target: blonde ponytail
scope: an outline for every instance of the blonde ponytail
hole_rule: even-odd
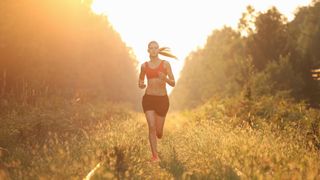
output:
[[[170,52],[170,48],[168,47],[162,47],[160,48],[159,49],[159,54],[160,54],[164,56],[176,59],[178,59],[177,57]],[[158,46],[160,45],[156,42],[158,41],[152,41],[150,42],[149,42],[148,46],[149,48],[150,44],[154,43],[158,45]]]
[[[164,55],[162,56],[172,57],[170,58],[179,59],[177,57],[170,52],[170,48],[166,47],[163,47],[159,48],[159,54]]]

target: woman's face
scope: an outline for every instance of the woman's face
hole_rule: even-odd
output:
[[[153,57],[157,57],[159,52],[159,45],[158,44],[153,42],[154,43],[150,43],[148,47],[148,51],[150,56]]]

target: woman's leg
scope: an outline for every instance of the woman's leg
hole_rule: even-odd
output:
[[[156,134],[159,139],[161,139],[163,135],[163,129],[165,120],[165,116],[163,117],[156,114],[155,113],[156,125]]]
[[[156,130],[156,115],[155,111],[145,111],[145,115],[148,123],[149,131],[149,140],[153,157],[158,157],[157,151],[157,147]]]

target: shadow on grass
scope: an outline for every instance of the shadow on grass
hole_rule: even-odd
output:
[[[228,180],[240,180],[241,178],[234,169],[230,166],[222,164],[221,161],[218,160],[211,164],[211,166],[209,172],[203,171],[205,170],[200,169],[186,170],[188,171],[184,172],[181,179],[196,179],[217,180],[221,180],[219,179]]]
[[[178,159],[177,154],[175,148],[173,148],[171,155],[171,157],[166,159],[162,159],[160,154],[161,163],[160,161],[160,167],[164,169],[173,175],[174,179],[220,179],[237,180],[241,179],[240,177],[235,170],[231,167],[222,163],[221,161],[217,160],[212,164],[212,168],[209,173],[207,173],[196,171],[186,169],[182,162]]]
[[[178,160],[177,155],[175,148],[174,147],[170,158],[171,159],[166,160],[162,160],[160,163],[160,167],[167,170],[170,173],[176,178],[174,179],[181,179],[185,169],[181,161]],[[160,158],[161,160],[161,155]]]

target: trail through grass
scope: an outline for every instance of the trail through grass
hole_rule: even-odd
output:
[[[319,150],[310,146],[302,135],[289,131],[276,131],[269,126],[256,129],[249,126],[237,125],[233,123],[234,118],[222,113],[221,108],[214,107],[176,113],[169,113],[165,123],[163,139],[158,140],[158,147],[161,163],[153,163],[149,162],[151,155],[148,137],[148,129],[144,114],[130,111],[122,106],[103,104],[85,104],[73,106],[57,104],[58,111],[54,108],[47,108],[43,109],[35,108],[19,113],[8,111],[4,117],[13,119],[9,124],[12,129],[6,129],[9,133],[3,133],[1,140],[2,145],[9,150],[10,154],[1,161],[1,165],[6,168],[12,179],[83,179],[101,162],[99,167],[90,175],[90,179],[206,179],[320,179]],[[42,124],[29,125],[21,124],[22,129],[15,128],[14,121],[20,122],[24,119],[35,118],[35,111],[41,114]],[[25,135],[20,133],[26,131]]]
[[[166,121],[163,140],[158,141],[158,148],[160,152],[160,157],[162,161],[158,164],[153,164],[148,162],[150,155],[149,145],[147,139],[147,127],[144,117],[140,114],[138,119],[122,124],[126,127],[136,127],[126,130],[122,136],[127,138],[118,141],[122,153],[117,152],[115,157],[120,159],[119,161],[115,160],[115,164],[110,163],[102,168],[92,179],[99,179],[102,177],[116,177],[139,178],[180,179],[257,179],[265,178],[288,179],[294,178],[301,179],[308,179],[319,178],[319,152],[309,149],[296,142],[287,139],[285,135],[277,135],[270,131],[258,131],[247,128],[232,127],[230,125],[207,121],[196,121],[189,116],[180,114],[170,114]],[[123,174],[114,174],[115,171]],[[111,170],[110,167],[117,167]]]

